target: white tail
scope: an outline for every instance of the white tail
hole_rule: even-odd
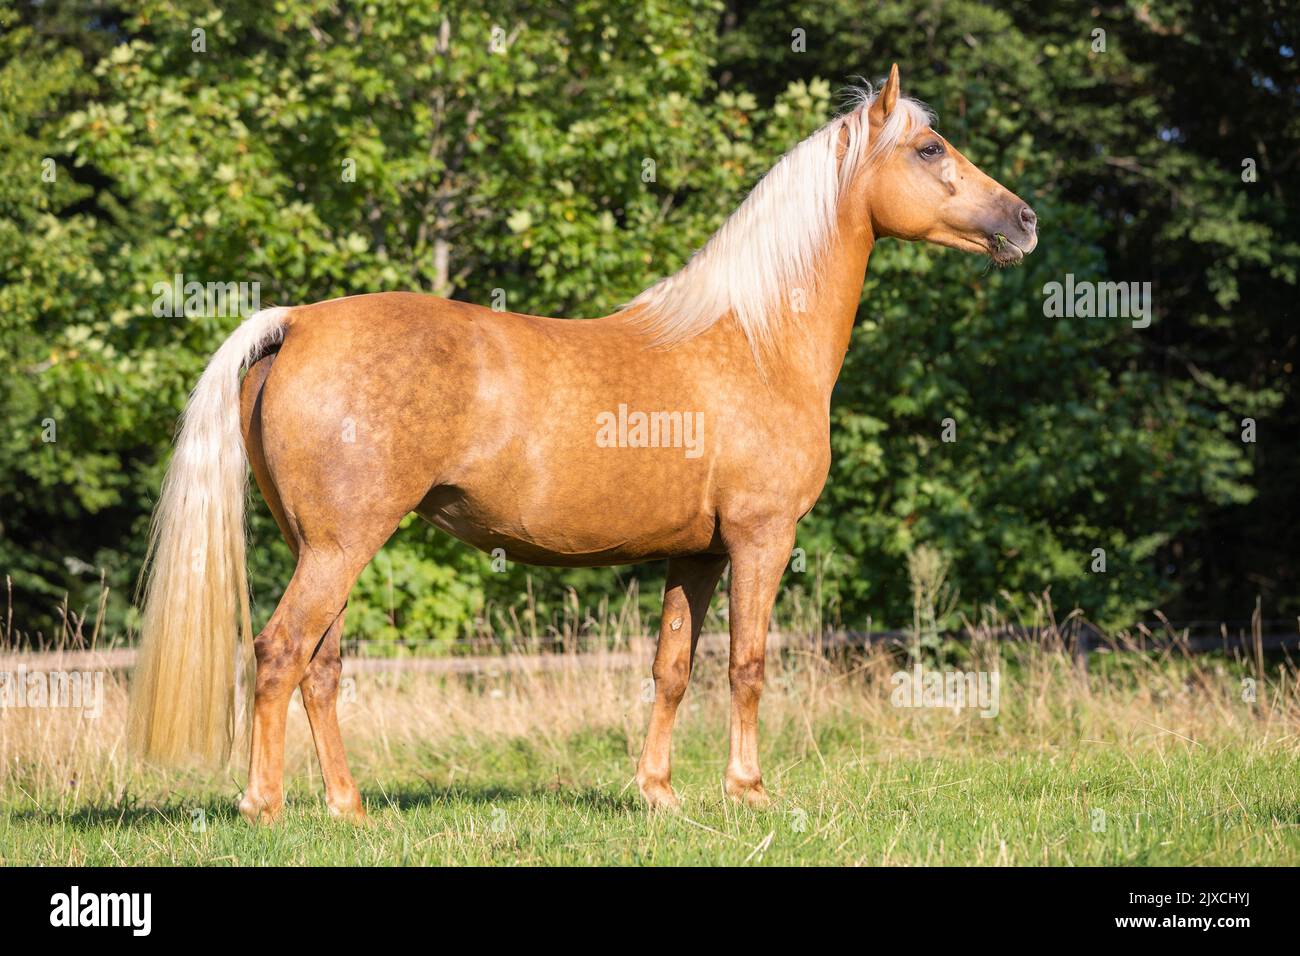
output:
[[[132,744],[147,758],[170,764],[225,762],[230,755],[236,720],[236,671],[252,639],[245,557],[245,501],[247,493],[247,460],[240,432],[239,409],[240,374],[244,367],[284,335],[289,308],[262,309],[240,325],[217,350],[190,396],[152,520],[147,555],[140,643],[132,682],[129,725]]]

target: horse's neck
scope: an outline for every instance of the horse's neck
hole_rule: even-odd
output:
[[[843,228],[823,261],[820,277],[809,300],[800,312],[788,311],[779,325],[783,338],[776,347],[776,361],[782,371],[802,388],[812,387],[829,402],[831,392],[843,366],[861,296],[868,260],[874,244],[869,227]]]

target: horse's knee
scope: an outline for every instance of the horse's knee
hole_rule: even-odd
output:
[[[656,689],[664,698],[667,702],[675,704],[680,702],[684,695],[690,678],[690,664],[682,659],[670,662],[661,662],[657,660],[652,669]]]
[[[729,667],[729,674],[730,684],[733,694],[740,697],[756,699],[761,695],[764,683],[765,663],[762,657],[753,659],[743,659],[739,661],[732,661]]]

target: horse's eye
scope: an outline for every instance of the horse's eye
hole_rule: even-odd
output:
[[[920,150],[921,155],[927,159],[931,159],[940,155],[945,151],[941,143],[930,143]]]

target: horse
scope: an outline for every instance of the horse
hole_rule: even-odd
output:
[[[816,503],[829,472],[830,398],[848,346],[870,254],[880,238],[925,241],[1015,264],[1037,246],[1036,215],[1024,201],[981,171],[934,129],[932,113],[901,93],[896,63],[881,89],[860,88],[846,110],[782,156],[701,249],[681,268],[606,317],[579,321],[512,313],[428,295],[390,292],[263,310],[245,320],[213,354],[186,406],[152,523],[129,723],[130,742],[147,760],[175,764],[228,760],[242,714],[236,672],[253,665],[249,772],[238,810],[250,822],[273,822],[283,809],[284,725],[292,692],[300,687],[332,816],[360,820],[364,806],[347,764],[336,712],[345,606],[358,574],[411,512],[474,547],[542,566],[604,566],[667,560],[662,613],[653,665],[654,702],[634,779],[651,809],[679,806],[671,781],[671,736],[708,604],[729,563],[730,747],[723,782],[726,795],[753,808],[769,804],[759,762],[758,716],[770,615],[800,520]],[[268,624],[252,637],[245,558],[244,510],[249,470],[296,559],[295,570]],[[687,447],[680,422],[697,426]]]

